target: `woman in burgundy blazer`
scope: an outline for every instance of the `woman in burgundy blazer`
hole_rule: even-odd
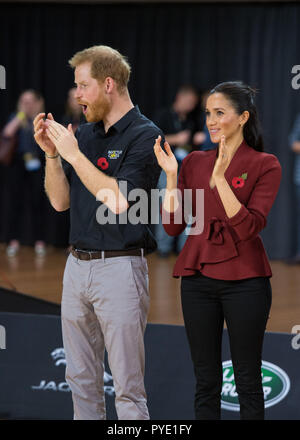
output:
[[[163,225],[169,235],[179,235],[185,228],[184,213],[187,204],[198,230],[192,230],[176,262],[173,273],[174,277],[181,277],[181,291],[183,314],[193,362],[196,379],[195,414],[197,419],[220,419],[222,380],[221,344],[224,319],[227,323],[236,387],[240,404],[240,415],[242,419],[264,419],[264,400],[261,379],[261,362],[263,338],[271,304],[271,287],[269,279],[272,273],[259,232],[266,226],[266,219],[277,194],[281,177],[281,167],[275,155],[263,153],[263,144],[254,99],[255,92],[249,87],[239,82],[221,83],[211,91],[207,100],[206,121],[212,142],[219,144],[218,149],[206,152],[198,151],[190,153],[183,162],[177,182],[177,163],[169,145],[165,143],[166,154],[160,146],[160,137],[156,142],[154,149],[158,162],[167,174],[167,186],[162,209]],[[192,192],[191,201],[185,195],[184,189]],[[195,192],[203,188],[204,204],[200,194]]]

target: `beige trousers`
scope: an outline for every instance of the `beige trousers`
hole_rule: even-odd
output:
[[[149,306],[148,273],[146,257],[126,256],[82,261],[70,254],[67,261],[63,281],[62,310],[62,330],[66,359],[66,379],[71,389],[74,408],[74,420],[98,420],[106,418],[104,387],[104,350],[107,349],[109,366],[113,377],[115,392],[115,405],[119,420],[136,420],[149,419],[144,382],[144,334]]]

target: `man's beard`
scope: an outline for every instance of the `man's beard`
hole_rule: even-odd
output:
[[[87,122],[96,122],[103,121],[104,119],[111,109],[111,105],[110,103],[104,95],[98,97],[97,101],[93,103],[94,104],[88,106],[88,111],[86,115],[85,115]]]

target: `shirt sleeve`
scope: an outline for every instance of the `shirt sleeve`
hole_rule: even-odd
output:
[[[275,200],[279,188],[281,177],[281,167],[279,161],[274,155],[268,154],[264,159],[262,165],[262,170],[253,190],[247,206],[243,205],[241,207],[237,214],[232,217],[227,219],[228,224],[232,227],[240,240],[245,241],[253,238],[258,235],[261,230],[266,226],[267,220],[267,216]]]

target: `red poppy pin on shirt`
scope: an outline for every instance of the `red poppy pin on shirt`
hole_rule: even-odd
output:
[[[247,173],[243,173],[241,176],[237,177],[233,177],[232,182],[232,186],[235,188],[242,188],[244,185],[247,178]]]
[[[106,170],[108,168],[109,164],[106,158],[104,157],[100,157],[97,161],[97,167],[98,165],[101,169]]]

